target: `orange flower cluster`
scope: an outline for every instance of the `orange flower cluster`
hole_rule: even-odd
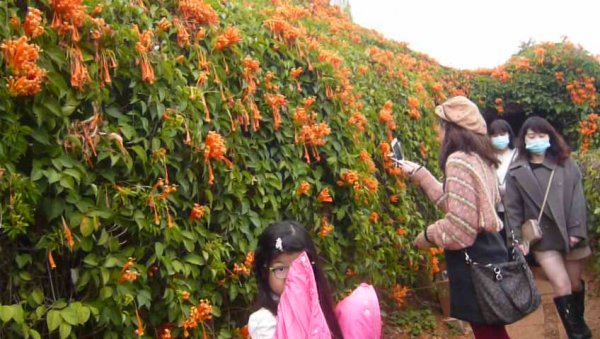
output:
[[[202,219],[204,216],[206,212],[206,206],[201,205],[195,202],[194,206],[191,211],[190,214],[189,218],[190,222],[194,222],[196,220]]]
[[[555,77],[558,82],[563,83],[565,81],[564,72],[560,71],[555,73]]]
[[[124,265],[121,271],[121,275],[118,281],[120,285],[121,284],[127,282],[135,281],[139,275],[138,271],[132,270],[133,264],[134,266],[135,259],[130,257],[128,260]]]
[[[517,71],[526,71],[524,72],[530,71],[533,69],[528,58],[523,56],[524,57],[513,58],[513,60],[512,61]]]
[[[49,5],[53,8],[54,12],[51,28],[57,30],[59,35],[63,38],[66,33],[71,32],[71,40],[74,42],[78,42],[80,38],[78,29],[83,26],[88,16],[85,11],[85,7],[82,3],[82,0],[50,0]]]
[[[348,123],[355,126],[357,130],[361,133],[365,132],[368,121],[364,115],[359,112],[353,112],[351,116],[348,121]]]
[[[99,67],[98,68],[99,77],[101,82],[101,86],[112,83],[110,72],[110,69],[116,69],[118,65],[114,51],[105,48],[101,49],[101,40],[103,36],[113,36],[114,30],[107,24],[106,24],[102,18],[92,19],[96,27],[91,33],[91,37],[94,43],[95,51],[95,61]]]
[[[77,89],[82,90],[87,83],[91,81],[87,68],[84,63],[82,53],[78,46],[74,45],[76,46],[70,49],[69,50],[69,55],[71,70],[71,86]]]
[[[357,172],[353,170],[345,170],[341,175],[341,179],[337,183],[338,186],[353,186],[354,190],[359,190],[360,188],[360,184],[359,177]]]
[[[319,52],[318,58],[319,62],[329,63],[334,69],[339,69],[343,62],[343,61],[336,52],[324,50],[322,48]]]
[[[71,230],[69,226],[66,222],[66,221],[63,216],[62,219],[62,223],[63,229],[65,236],[66,242],[72,252],[75,242],[72,235]]]
[[[281,40],[289,45],[296,43],[298,39],[306,35],[306,30],[300,24],[296,27],[289,23],[287,19],[283,18],[272,18],[264,21],[263,26],[275,34],[276,38]]]
[[[144,333],[145,335],[144,328],[138,309],[136,307],[136,317],[137,329],[136,327],[135,334],[139,337],[143,337]]]
[[[242,63],[243,63],[243,78],[246,83],[246,87],[243,94],[243,100],[253,113],[252,120],[252,126],[254,131],[257,131],[260,125],[260,120],[261,116],[257,106],[254,100],[254,94],[256,93],[257,89],[258,80],[256,76],[260,69],[260,65],[259,61],[248,56],[246,56]],[[244,118],[244,126],[247,126],[249,119],[248,113],[244,105],[240,105],[242,112],[246,118]]]
[[[360,65],[357,70],[358,74],[361,75],[365,75],[368,70],[368,67],[363,65]]]
[[[571,81],[566,87],[569,93],[574,104],[578,106],[582,106],[588,103],[590,107],[595,108],[597,104],[597,93],[595,85],[594,86],[595,78],[591,77],[582,76],[577,80]]]
[[[419,151],[422,158],[426,158],[428,154],[429,151],[428,148],[423,141],[421,141],[419,147]]]
[[[419,111],[419,102],[417,98],[411,96],[411,97],[408,98],[409,116],[412,118],[417,120],[420,119],[421,115]]]
[[[395,204],[399,201],[399,199],[398,195],[393,194],[395,195],[390,195],[389,198],[390,203]]]
[[[319,194],[317,200],[322,203],[332,203],[333,201],[333,199],[330,194],[328,188],[324,188]]]
[[[226,28],[222,34],[217,37],[215,48],[220,51],[230,47],[238,43],[242,40],[239,29],[230,26]]]
[[[265,100],[272,110],[273,111],[274,127],[277,131],[279,128],[281,123],[280,110],[283,107],[287,105],[286,97],[281,94],[265,94]]]
[[[23,27],[25,34],[31,38],[36,38],[44,33],[44,28],[42,24],[42,13],[39,9],[30,7],[29,6],[27,14],[24,21]]]
[[[334,226],[330,224],[326,217],[322,217],[321,220],[321,229],[319,233],[319,236],[323,238],[327,237],[334,229]]]
[[[600,122],[598,114],[593,113],[587,116],[586,120],[580,122],[580,132],[582,136],[582,140],[581,153],[585,154],[588,150],[592,140],[595,134],[599,131],[598,122]]]
[[[541,65],[544,63],[546,50],[543,47],[539,46],[541,47],[537,47],[534,52],[535,53],[536,61],[537,63]]]
[[[377,180],[373,177],[366,177],[368,178],[363,178],[362,182],[363,184],[369,192],[374,193],[376,193],[378,190],[378,186],[379,184]]]
[[[300,83],[298,79],[301,74],[303,73],[303,68],[301,67],[297,67],[299,68],[295,68],[291,69],[290,74],[294,80],[296,84],[298,92],[302,92],[302,88]]]
[[[379,114],[379,121],[382,123],[386,125],[388,139],[391,140],[392,138],[392,131],[395,130],[396,126],[393,116],[393,104],[389,99],[384,105],[380,111]]]
[[[55,270],[57,266],[56,265],[54,258],[52,254],[52,251],[48,251],[48,263],[51,269]]]
[[[214,184],[214,175],[212,167],[211,160],[215,160],[225,162],[228,167],[232,169],[233,164],[226,156],[227,149],[225,145],[223,137],[218,133],[214,131],[210,131],[207,136],[205,140],[204,158],[209,170],[209,178],[208,182],[210,186]]]
[[[361,160],[367,167],[371,173],[375,171],[376,169],[375,164],[372,159],[370,154],[364,149],[362,149],[359,154],[359,157]]]
[[[187,24],[192,28],[195,29],[203,25],[217,25],[219,22],[219,17],[217,12],[208,4],[203,0],[179,0],[179,9],[184,19],[183,21]]]
[[[297,196],[301,196],[304,195],[310,191],[311,187],[311,186],[308,182],[304,181],[299,185],[299,186],[297,190],[296,189],[296,194]]]
[[[177,38],[178,46],[182,48],[186,47],[190,45],[190,35],[188,31],[179,18],[175,16],[173,19],[173,25],[174,25],[177,32]]]
[[[505,83],[509,81],[512,77],[512,75],[506,71],[506,69],[504,65],[497,67],[491,72],[491,76],[496,79],[503,83]]]
[[[331,131],[329,127],[326,123],[314,123],[303,125],[297,137],[296,143],[302,143],[305,149],[304,156],[308,164],[311,160],[308,149],[310,146],[313,156],[317,162],[320,161],[320,155],[318,151],[317,147],[321,146],[325,144],[325,137],[329,135]]]
[[[399,236],[404,236],[406,234],[406,230],[402,228],[398,228],[396,231],[396,234]]]
[[[236,263],[234,263],[234,267],[233,271],[235,275],[241,276],[241,275],[245,276],[249,276],[251,273],[252,268],[254,261],[255,256],[254,252],[248,252],[246,256],[244,263],[240,264]]]
[[[202,299],[197,307],[193,305],[190,310],[190,315],[188,319],[183,321],[183,333],[185,338],[190,336],[189,330],[197,328],[199,324],[203,324],[207,320],[212,319],[212,315],[213,311],[211,304],[208,300]]]
[[[160,177],[153,186],[151,191],[148,197],[147,202],[148,206],[152,208],[154,213],[154,219],[155,225],[160,225],[161,219],[158,209],[157,202],[165,202],[169,195],[177,191],[177,187],[174,185],[169,185],[168,182],[168,172],[166,181],[161,178]],[[175,226],[172,219],[168,206],[165,206],[167,217],[167,225],[170,229]],[[164,157],[165,150],[161,148],[158,152],[163,153],[162,156]],[[163,191],[158,194],[153,193],[159,190],[160,188]]]
[[[431,260],[430,258],[431,269],[431,273],[434,274],[440,272],[439,264],[439,260],[438,256],[444,253],[444,249],[442,248],[435,248],[433,247],[429,249]]]
[[[376,212],[372,212],[370,215],[369,219],[371,223],[376,223],[379,221],[379,217],[380,218],[378,213]]]
[[[23,36],[15,40],[8,40],[0,45],[3,53],[4,59],[9,70],[12,74],[8,81],[8,85],[9,93],[14,96],[31,96],[40,92],[42,87],[42,83],[46,75],[46,71],[35,64],[39,57],[39,47],[34,44],[28,44],[27,37]]]
[[[136,49],[140,56],[139,58],[136,58],[136,64],[140,64],[142,75],[142,80],[149,83],[149,84],[153,84],[155,80],[155,76],[153,67],[148,58],[148,54],[152,48],[152,41],[154,36],[152,30],[146,30],[140,33],[138,26],[134,24],[133,28],[138,38],[138,42],[136,44]]]
[[[392,296],[396,303],[398,307],[402,307],[405,302],[405,299],[409,292],[410,292],[410,288],[406,287],[407,286],[402,286],[399,284],[395,284],[392,288]]]
[[[502,98],[496,98],[495,101],[495,107],[498,113],[500,114],[504,113],[504,109],[503,100]]]

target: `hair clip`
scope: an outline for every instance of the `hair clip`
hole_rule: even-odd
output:
[[[279,238],[277,238],[275,244],[275,248],[282,252],[283,252],[282,240],[279,236]]]

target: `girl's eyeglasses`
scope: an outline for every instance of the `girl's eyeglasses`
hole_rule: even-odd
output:
[[[270,273],[272,273],[276,278],[281,279],[286,279],[289,271],[289,266],[281,266],[277,267],[270,267],[268,268]]]

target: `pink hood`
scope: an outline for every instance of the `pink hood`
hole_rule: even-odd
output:
[[[320,306],[316,283],[311,263],[305,251],[292,263],[287,276],[284,291],[281,296],[277,312],[277,325],[274,339],[330,339],[331,335],[325,318]]]
[[[307,255],[303,252],[292,264],[286,279],[285,288],[280,298],[277,313],[277,324],[274,339],[331,339],[331,334],[327,322],[320,306],[317,288],[312,266]],[[336,316],[345,339],[380,339],[382,325],[378,300],[374,288],[370,285],[363,283],[348,296],[341,301],[336,308]]]

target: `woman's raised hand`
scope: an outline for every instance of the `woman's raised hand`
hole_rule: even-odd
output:
[[[398,167],[402,169],[405,174],[411,176],[419,169],[422,167],[422,166],[414,162],[406,160],[397,160],[393,159],[393,160]]]

